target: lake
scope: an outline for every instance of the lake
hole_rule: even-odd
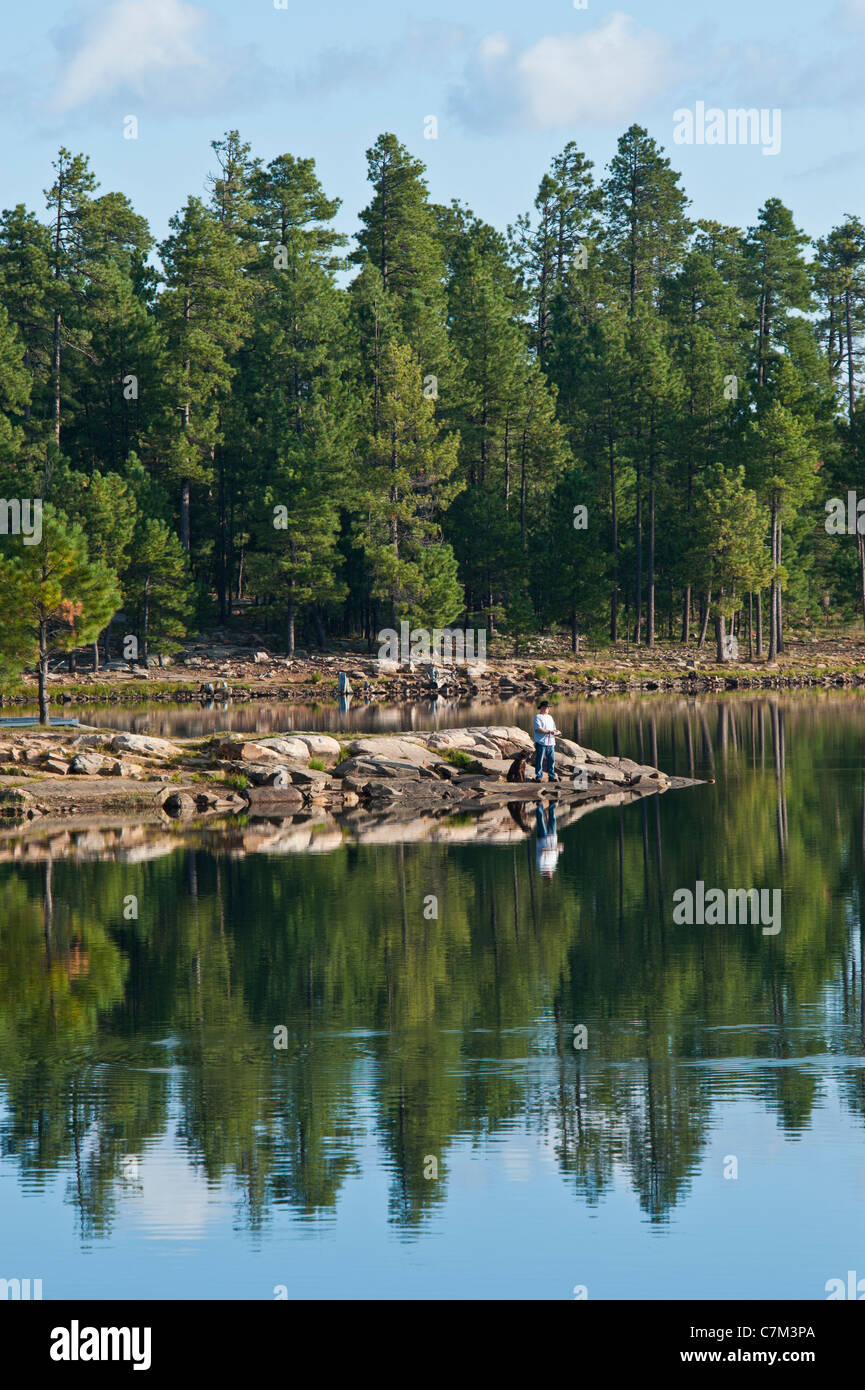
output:
[[[865,1270],[865,1000],[862,983],[865,876],[865,706],[859,694],[600,699],[555,707],[558,726],[584,744],[714,783],[595,812],[562,830],[556,870],[539,873],[534,830],[514,844],[332,842],[296,854],[243,853],[217,836],[138,863],[91,858],[0,864],[0,1277],[42,1279],[44,1298],[545,1298],[825,1298],[827,1281]],[[83,719],[190,735],[213,713],[220,729],[346,728],[334,710],[269,706],[216,711],[71,709]],[[780,890],[780,930],[770,935],[759,922],[687,926],[674,922],[673,893],[696,886]],[[527,722],[530,706],[417,709],[414,726]],[[360,705],[349,711],[358,728],[412,728],[407,713]]]

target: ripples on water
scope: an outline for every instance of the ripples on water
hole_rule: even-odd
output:
[[[569,1297],[580,1283],[595,1297],[824,1297],[825,1282],[863,1265],[865,1045],[861,931],[865,857],[861,700],[856,694],[819,697],[617,700],[557,706],[558,725],[578,741],[716,784],[593,813],[561,832],[564,851],[552,880],[538,875],[533,842],[373,844],[333,842],[330,854],[245,853],[217,837],[178,843],[153,860],[0,863],[0,1277],[43,1277],[45,1295],[271,1298],[279,1286],[291,1297]],[[782,889],[783,930],[769,938],[757,926],[675,927],[672,893],[701,879],[708,885]],[[238,709],[233,728],[334,728],[333,715],[284,707]],[[526,724],[529,706],[419,712],[415,721]],[[160,734],[207,732],[172,720],[211,718],[184,710],[155,712],[145,727]],[[411,728],[402,713],[359,712]],[[587,1048],[574,1050],[575,1026],[587,1027]]]

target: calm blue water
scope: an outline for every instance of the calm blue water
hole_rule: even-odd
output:
[[[0,1278],[42,1278],[44,1296],[271,1299],[283,1287],[288,1297],[573,1298],[576,1285],[594,1298],[826,1298],[825,1282],[865,1268],[865,1044],[861,962],[865,851],[862,703],[855,695],[793,699],[607,701],[557,710],[558,724],[593,746],[655,761],[668,771],[715,778],[714,784],[592,814],[559,831],[564,850],[552,879],[538,874],[533,820],[504,843],[435,838],[417,827],[390,844],[319,826],[319,852],[280,852],[275,828],[229,839],[192,834],[137,862],[34,840],[30,862],[0,858]],[[675,926],[672,893],[701,879],[709,886],[781,888],[782,931],[767,937],[759,925]],[[587,1027],[587,1048],[573,1048],[578,1024]],[[123,918],[131,894],[138,917]]]

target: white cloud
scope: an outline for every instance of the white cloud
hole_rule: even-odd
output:
[[[841,0],[836,7],[833,19],[843,27],[849,31],[861,30],[865,25],[865,0]]]
[[[72,52],[67,56],[54,103],[58,109],[67,111],[119,92],[145,94],[155,78],[171,74],[175,76],[207,65],[208,59],[199,48],[205,17],[201,11],[181,0],[116,0],[93,15],[71,37]]]
[[[528,48],[516,52],[504,34],[491,34],[481,40],[462,89],[455,94],[457,107],[468,124],[491,127],[504,122],[546,131],[576,124],[603,126],[633,117],[636,110],[660,97],[671,81],[676,66],[670,42],[663,35],[643,27],[625,13],[617,10],[588,32],[543,37]]]

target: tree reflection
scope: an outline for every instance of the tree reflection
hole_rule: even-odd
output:
[[[739,1088],[759,1096],[789,1140],[811,1126],[833,1075],[848,1111],[865,1120],[862,1069],[796,1067],[798,1057],[859,1055],[865,1043],[865,999],[862,988],[865,801],[861,773],[816,778],[815,765],[855,766],[861,741],[859,704],[838,699],[831,707],[773,698],[607,705],[582,710],[580,734],[588,745],[613,747],[685,775],[716,776],[715,787],[602,810],[562,832],[568,848],[554,881],[538,877],[531,840],[504,847],[466,844],[348,845],[330,855],[273,857],[184,848],[153,862],[0,865],[0,1082],[3,1092],[2,1151],[35,1186],[63,1171],[84,1238],[110,1229],[126,1161],[169,1132],[211,1185],[231,1179],[242,1192],[242,1220],[255,1229],[280,1205],[306,1219],[335,1211],[347,1183],[380,1155],[390,1175],[388,1218],[407,1233],[418,1230],[447,1198],[449,1152],[522,1126],[543,1134],[578,1199],[593,1205],[625,1172],[647,1217],[660,1224],[685,1197],[703,1156],[717,1099]],[[672,893],[699,880],[711,885],[782,887],[783,930],[764,937],[759,926],[680,928],[672,925]],[[130,893],[138,900],[138,919],[125,921],[122,904]],[[572,1047],[575,1024],[589,1028],[586,1051]],[[273,1046],[276,1027],[285,1027],[286,1047]],[[432,895],[439,916],[423,914]]]

